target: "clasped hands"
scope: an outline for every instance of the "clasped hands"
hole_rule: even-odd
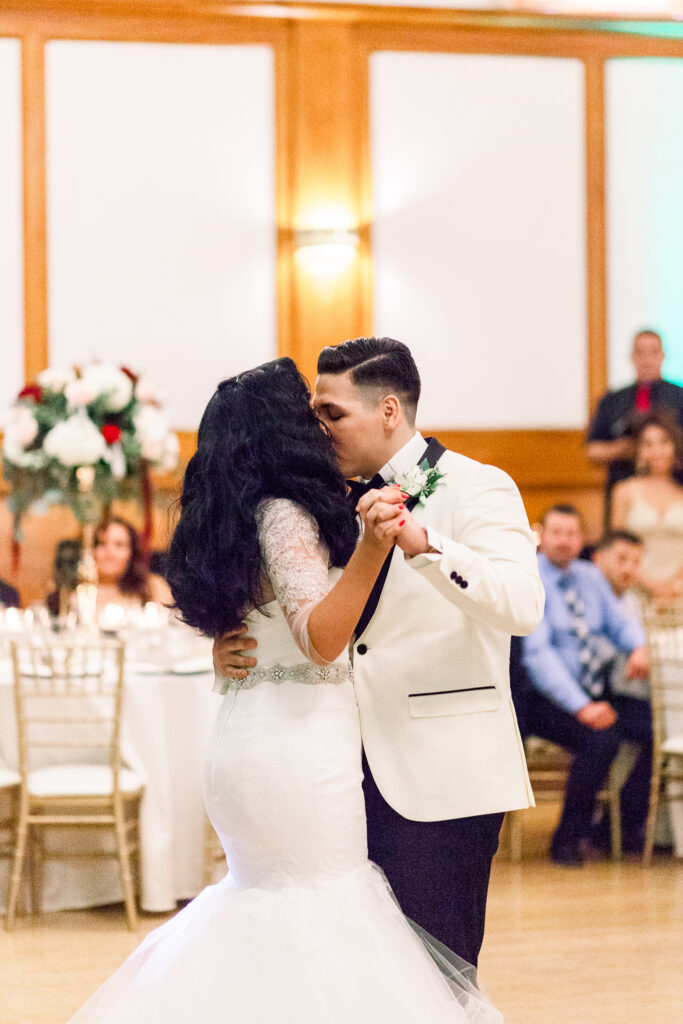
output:
[[[588,703],[577,712],[576,717],[582,724],[594,730],[601,731],[612,727],[618,718],[617,712],[609,702],[604,700],[595,700]],[[646,648],[642,646],[633,650],[625,669],[625,675],[627,679],[642,678],[647,678],[649,674],[649,662]]]
[[[356,509],[364,525],[364,540],[368,543],[376,542],[388,551],[396,543],[408,557],[428,551],[427,531],[417,523],[405,506],[407,495],[396,485],[369,490],[358,502]],[[244,678],[258,663],[251,653],[257,646],[257,641],[248,635],[246,624],[236,629],[215,639],[213,647],[213,661],[216,671],[224,677],[236,679]]]
[[[385,542],[391,537],[408,558],[427,552],[429,548],[426,529],[417,522],[405,505],[408,495],[400,489],[399,485],[395,484],[378,489],[370,489],[357,503],[356,510],[364,525],[365,531],[373,534],[377,540]]]

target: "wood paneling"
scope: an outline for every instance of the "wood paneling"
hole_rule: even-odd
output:
[[[588,389],[588,404],[591,414],[607,387],[608,374],[607,355],[606,229],[605,164],[605,114],[604,59],[590,56],[585,63],[586,155],[587,245]]]
[[[370,331],[372,322],[372,263],[371,258],[372,186],[368,136],[368,58],[377,49],[471,53],[497,53],[580,58],[586,65],[586,101],[589,347],[587,391],[592,404],[606,383],[606,326],[604,196],[604,132],[603,61],[612,56],[683,56],[683,25],[667,22],[548,16],[527,13],[463,11],[299,3],[222,2],[218,0],[6,0],[0,11],[0,35],[19,36],[23,44],[26,324],[25,367],[29,379],[49,362],[45,197],[44,42],[52,38],[131,40],[217,44],[264,43],[273,47],[276,71],[278,266],[278,318],[279,352],[292,355],[312,381],[321,346]],[[532,521],[553,500],[574,500],[586,515],[590,534],[599,532],[602,474],[585,462],[580,431],[438,431],[446,444],[473,457],[502,466],[518,482]],[[293,256],[293,229],[314,226],[316,206],[342,205],[362,236],[359,252],[346,272],[326,284],[299,266]],[[18,580],[27,600],[39,595],[49,571],[55,540],[76,530],[68,512],[54,509],[47,518],[29,517],[21,573],[14,577],[9,564],[9,518],[3,504],[0,510],[0,575]],[[164,543],[166,508],[179,479],[168,475],[157,479],[156,544]],[[193,433],[181,435],[182,458],[188,460],[195,442]]]
[[[26,380],[30,381],[48,365],[47,301],[46,175],[45,118],[45,80],[44,39],[38,34],[29,31],[22,40],[22,89],[24,216],[24,260],[25,344],[24,361]]]
[[[330,227],[356,228],[361,219],[361,147],[366,73],[353,42],[354,26],[334,21],[293,25],[293,68],[291,82],[290,163],[292,176],[291,229]],[[365,333],[370,324],[365,302],[367,292],[363,282],[364,259],[357,252],[347,268],[333,277],[320,276],[314,268],[303,264],[297,257],[292,237],[290,254],[291,322],[285,351],[292,356],[308,379],[314,381],[317,356],[323,346]]]

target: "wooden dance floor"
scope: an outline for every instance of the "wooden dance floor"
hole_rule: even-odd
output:
[[[487,935],[481,962],[481,976],[492,998],[504,1013],[506,1024],[677,1024],[683,1020],[683,861],[658,856],[648,871],[632,859],[616,865],[601,859],[576,870],[551,865],[542,852],[548,835],[538,833],[545,807],[525,831],[525,858],[520,865],[509,864],[501,854],[495,862],[490,895]],[[109,975],[146,933],[169,916],[143,916],[139,934],[127,932],[122,910],[117,907],[94,911],[52,914],[35,920],[20,918],[12,934],[0,929],[0,1021],[4,1024],[64,1024],[95,987]]]

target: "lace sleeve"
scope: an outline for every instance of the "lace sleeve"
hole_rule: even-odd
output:
[[[295,502],[282,498],[262,501],[257,511],[257,521],[262,559],[276,598],[284,613],[294,640],[307,659],[317,664],[328,664],[311,645],[308,633],[308,619],[313,608],[329,591],[328,562],[328,551],[320,537],[317,524],[311,515]]]

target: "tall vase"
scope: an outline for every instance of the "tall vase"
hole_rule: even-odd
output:
[[[81,511],[82,533],[82,544],[81,553],[77,568],[77,585],[76,589],[79,623],[87,629],[95,628],[98,584],[98,572],[94,554],[95,529],[99,517],[97,500],[94,491],[95,468],[91,466],[83,466],[76,470],[79,495],[79,507]]]

